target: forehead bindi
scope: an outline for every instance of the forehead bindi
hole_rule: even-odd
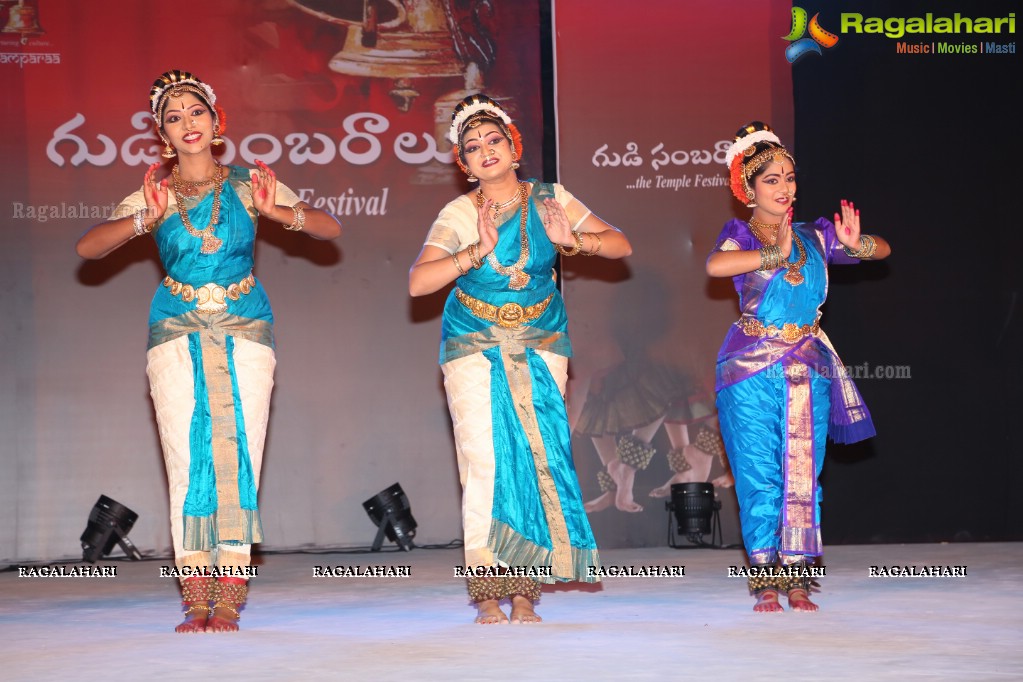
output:
[[[766,171],[760,175],[762,178],[787,176],[794,174],[794,168],[790,161],[786,159],[783,163],[773,162],[769,162]]]
[[[473,140],[484,140],[495,133],[503,138],[503,134],[499,128],[494,124],[490,123],[486,123],[470,130],[465,135],[466,142]]]
[[[179,97],[170,96],[165,106],[165,114],[174,111],[187,111],[199,107],[205,108],[205,104],[198,98],[190,93],[186,93]]]

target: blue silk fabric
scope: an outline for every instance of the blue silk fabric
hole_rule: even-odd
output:
[[[472,297],[499,306],[513,301],[524,308],[554,296],[540,318],[508,330],[473,315],[452,293],[447,297],[442,320],[441,364],[475,353],[482,353],[491,363],[490,379],[495,461],[495,473],[491,531],[488,543],[498,563],[510,566],[550,566],[555,548],[550,525],[567,526],[572,568],[560,574],[555,560],[554,580],[595,581],[587,572],[587,565],[599,565],[594,538],[586,516],[571,453],[569,425],[564,400],[538,349],[571,357],[564,304],[552,274],[557,254],[544,229],[539,212],[544,198],[553,196],[552,186],[534,182],[528,206],[527,230],[530,254],[523,270],[532,277],[522,290],[509,289],[509,277],[496,272],[487,262],[457,279],[456,286]],[[520,213],[516,211],[498,229],[499,239],[494,253],[502,265],[514,264],[520,256]],[[517,390],[510,385],[508,376],[520,371],[531,384],[531,405],[515,405]],[[520,416],[525,411],[529,422],[537,424],[545,453],[537,461]],[[552,511],[548,495],[542,493],[543,481],[553,479],[560,510]],[[567,557],[569,548],[561,547],[556,553]]]
[[[871,415],[824,332],[795,340],[747,336],[737,324],[730,327],[718,356],[716,377],[717,401],[721,430],[736,481],[744,543],[753,563],[771,562],[778,554],[815,556],[821,553],[819,526],[821,492],[817,480],[822,467],[827,437],[848,444],[875,435]],[[828,288],[827,264],[859,262],[843,253],[833,225],[823,218],[811,224],[795,224],[793,228],[804,244],[808,259],[799,271],[805,280],[795,287],[783,279],[787,269],[747,273],[733,277],[743,315],[757,318],[764,326],[811,325],[818,321]],[[723,228],[715,250],[755,250],[762,247],[745,222],[733,219]],[[798,260],[798,249],[793,245],[789,263]]]
[[[242,338],[273,348],[273,315],[263,286],[257,281],[251,292],[235,301],[228,299],[226,312],[206,314],[196,312],[196,300],[186,302],[161,284],[154,295],[150,310],[149,348],[187,335],[192,364],[195,400],[189,436],[190,450],[189,487],[183,507],[185,550],[207,551],[218,544],[250,544],[262,540],[255,481],[249,455],[242,405],[233,358],[235,339]],[[224,242],[214,254],[202,254],[202,240],[188,233],[177,211],[168,212],[153,234],[165,272],[174,280],[197,288],[212,282],[226,288],[251,274],[257,215],[251,205],[250,178],[247,169],[232,166],[221,190],[221,207],[214,235]],[[209,224],[213,202],[212,190],[197,199],[185,199],[191,224],[200,230]],[[236,480],[217,480],[217,470],[237,471]],[[215,451],[225,452],[229,461],[215,461]],[[230,508],[220,498],[231,498]]]

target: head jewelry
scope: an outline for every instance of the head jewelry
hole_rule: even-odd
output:
[[[466,129],[474,128],[485,122],[493,122],[499,127],[502,133],[512,144],[515,160],[521,160],[523,151],[521,135],[504,108],[494,100],[485,94],[477,94],[466,97],[455,108],[452,114],[452,120],[447,137],[453,146],[455,161],[462,170],[471,176],[464,162],[461,146],[461,139]]]
[[[749,206],[753,205],[754,193],[748,181],[767,162],[783,162],[786,158],[795,165],[795,160],[789,151],[782,146],[780,140],[767,125],[759,122],[753,122],[741,129],[726,153],[726,163],[730,171],[730,188],[735,198]],[[757,152],[757,145],[764,146],[761,150]]]
[[[162,118],[164,109],[168,100],[172,96],[179,96],[185,92],[190,92],[196,95],[212,108],[216,106],[216,97],[212,88],[194,75],[186,71],[174,70],[161,74],[154,83],[150,92],[150,108],[158,126],[162,128]]]

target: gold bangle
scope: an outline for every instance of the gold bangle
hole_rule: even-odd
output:
[[[556,249],[562,256],[573,256],[582,251],[583,245],[583,241],[582,234],[576,231],[571,231],[574,237],[576,242],[573,248],[569,249],[559,244],[555,244]]]
[[[133,225],[134,235],[132,238],[146,234],[152,231],[152,226],[146,226],[144,220],[149,207],[137,209],[133,215]]]
[[[873,256],[877,248],[877,243],[873,236],[866,234],[861,234],[860,239],[860,248],[854,251],[844,246],[843,249],[848,256],[859,259],[867,259]]]
[[[583,251],[583,256],[595,256],[600,251],[602,244],[602,239],[598,233],[587,233],[592,237],[596,239],[596,246],[590,251]]]
[[[758,270],[763,271],[767,271],[776,269],[780,267],[782,259],[779,247],[775,245],[767,245],[759,249],[761,262]]]
[[[459,252],[452,253],[452,258],[453,262],[459,273],[463,276],[467,274],[467,271],[464,269],[459,260],[458,257]]]
[[[304,210],[298,204],[291,207],[293,211],[293,220],[291,224],[283,224],[284,229],[292,231],[303,231],[305,220]]]
[[[875,238],[872,235],[866,234],[861,236],[861,244],[864,244],[862,251],[864,254],[859,257],[862,259],[869,259],[876,253],[877,245]]]
[[[482,267],[482,259],[479,252],[479,242],[477,241],[469,245],[467,252],[469,256],[472,267],[477,270]]]

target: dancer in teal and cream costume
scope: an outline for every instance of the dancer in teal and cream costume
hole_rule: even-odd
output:
[[[450,202],[439,215],[410,274],[410,294],[423,296],[455,283],[444,307],[440,358],[453,425],[463,497],[463,516],[466,566],[479,569],[508,568],[507,575],[495,576],[491,570],[469,580],[470,597],[477,604],[479,624],[509,622],[498,602],[511,599],[511,622],[539,622],[532,604],[539,598],[541,582],[599,580],[589,569],[599,566],[596,545],[585,514],[570,449],[570,431],[563,397],[571,351],[564,305],[552,272],[559,253],[621,258],[632,251],[623,234],[598,218],[561,186],[517,179],[516,173],[522,153],[521,136],[504,109],[484,94],[467,97],[455,109],[449,134],[458,164],[480,188]]]
[[[99,259],[133,238],[153,234],[166,275],[153,297],[149,317],[148,372],[170,487],[171,526],[176,566],[184,573],[207,573],[182,580],[182,593],[188,610],[178,632],[237,630],[238,608],[245,601],[251,544],[262,541],[257,492],[275,363],[272,308],[262,285],[252,273],[254,240],[259,215],[324,240],[340,235],[340,226],[334,216],[307,206],[261,162],[256,171],[218,164],[210,150],[222,142],[226,119],[211,87],[189,72],[173,71],[160,75],[150,91],[150,107],[168,159],[178,157],[169,178],[157,180],[160,164],[153,164],[145,174],[143,187],[122,201],[110,220],[95,226],[78,242],[80,256]]]

